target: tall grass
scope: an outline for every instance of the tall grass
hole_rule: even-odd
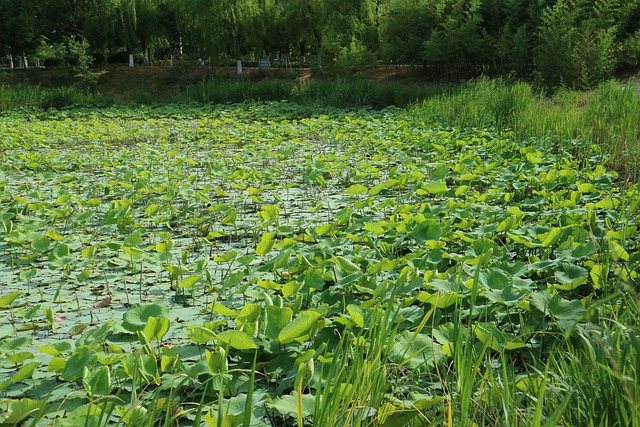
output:
[[[332,79],[295,80],[273,79],[268,79],[253,81],[241,78],[216,77],[187,86],[172,99],[183,102],[220,103],[250,101],[274,101],[287,100],[302,104],[317,104],[338,107],[358,107],[369,106],[375,108],[381,108],[393,105],[402,107],[427,97],[442,93],[448,87],[439,85],[421,86],[405,86],[397,82],[393,82],[377,84],[365,79],[339,77]]]
[[[0,86],[0,111],[7,111],[22,108],[40,108],[43,95],[43,91],[40,87],[36,86],[21,85],[15,86],[9,86],[4,84]]]
[[[44,88],[39,86],[29,85],[18,85],[14,86],[4,85],[0,85],[0,112],[21,109],[34,109],[47,110],[53,108],[59,109],[76,105],[82,105],[100,103],[112,104],[114,100],[105,96],[89,94],[75,86],[64,86],[52,88]]]
[[[411,108],[412,112],[434,123],[463,127],[493,128],[498,131],[511,131],[515,137],[523,140],[552,135],[559,145],[571,152],[584,162],[590,162],[597,155],[604,154],[608,166],[616,170],[624,181],[637,182],[640,176],[640,96],[634,83],[606,82],[591,92],[578,92],[562,88],[551,97],[537,91],[529,84],[520,82],[514,83],[507,80],[481,78],[464,84],[441,95],[429,98]]]

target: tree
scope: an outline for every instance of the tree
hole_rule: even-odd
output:
[[[425,59],[423,53],[424,42],[441,21],[437,8],[438,0],[398,0],[381,5],[382,14],[380,34],[381,40],[381,55],[383,59],[394,63],[411,64],[422,63]]]
[[[619,45],[623,44],[625,32],[620,31],[621,26],[628,28],[628,18],[639,6],[618,0],[599,0],[594,2],[585,0],[559,0],[556,4],[547,7],[543,13],[542,23],[538,35],[538,46],[535,61],[536,73],[540,81],[547,86],[553,88],[565,84],[572,87],[589,88],[612,77],[621,60]]]
[[[26,52],[38,46],[39,34],[37,30],[38,24],[38,12],[41,6],[37,0],[3,0],[0,4],[0,34],[0,49],[10,54],[11,58],[11,67],[14,67],[14,62],[17,57],[21,58],[23,66],[27,67],[27,63]]]
[[[487,61],[486,55],[491,55],[487,47],[485,34],[482,25],[483,21],[480,12],[481,0],[458,0],[456,1],[447,1],[440,3],[438,17],[440,22],[423,44],[423,56],[427,62],[437,63],[466,64],[473,66]]]
[[[370,0],[357,0],[346,2],[339,0],[325,0],[324,9],[325,19],[322,32],[322,53],[332,59],[337,59],[350,65],[354,63],[365,63],[374,61],[379,47],[379,36],[376,24],[376,8],[378,4]]]

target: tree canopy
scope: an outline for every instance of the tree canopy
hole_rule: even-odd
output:
[[[73,40],[84,43],[95,62],[109,62],[133,52],[144,64],[179,55],[189,58],[204,57],[213,65],[223,65],[234,59],[256,60],[266,56],[286,62],[311,59],[322,66],[339,65],[387,64],[417,65],[446,75],[456,71],[468,75],[483,73],[513,74],[525,78],[535,78],[550,87],[564,86],[590,87],[622,70],[636,70],[640,63],[640,2],[622,0],[234,0],[0,0],[0,57],[42,58],[59,52],[55,47]]]

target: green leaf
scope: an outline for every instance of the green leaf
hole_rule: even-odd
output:
[[[290,343],[297,340],[305,338],[316,324],[321,315],[321,314],[313,310],[309,310],[300,313],[294,320],[284,327],[278,335],[278,341],[284,344]]]
[[[65,352],[71,350],[71,344],[67,341],[59,341],[51,344],[39,347],[38,350],[43,353],[53,356],[56,356]]]
[[[10,401],[8,408],[2,421],[3,424],[16,425],[31,415],[38,412],[45,405],[46,401],[42,400],[35,400],[27,398],[21,398],[21,399]]]
[[[441,195],[449,191],[445,181],[432,181],[428,183],[422,187],[425,193],[423,194],[428,194]],[[417,194],[422,194],[419,190]]]
[[[147,340],[152,341],[156,341],[162,339],[166,334],[169,330],[170,326],[170,322],[168,318],[163,318],[149,317],[145,326],[142,331]]]
[[[352,195],[363,195],[368,193],[368,188],[361,184],[353,184],[345,190],[345,194]]]
[[[236,318],[236,323],[240,324],[249,323],[257,321],[261,313],[262,309],[261,305],[252,303],[247,303],[239,312]]]
[[[14,301],[24,293],[22,292],[16,291],[7,294],[1,297],[0,298],[0,308],[9,308]]]
[[[298,411],[298,407],[297,403],[298,399],[298,393],[292,390],[291,394],[282,396],[275,399],[268,405],[274,408],[283,415],[292,416],[296,416]],[[312,416],[314,412],[316,400],[315,396],[308,394],[302,394],[302,416],[305,417]]]
[[[377,235],[381,235],[385,234],[386,231],[384,227],[378,222],[364,222],[364,229],[372,233]]]
[[[276,233],[274,232],[268,232],[263,235],[256,249],[256,253],[259,255],[265,255],[270,252],[273,247],[275,243],[275,239]]]
[[[548,247],[557,243],[565,230],[565,228],[558,228],[554,227],[547,233],[543,235],[537,236],[541,241],[541,247]]]
[[[230,250],[223,255],[221,256],[214,256],[214,261],[222,263],[231,261],[235,259],[239,253],[238,252],[234,250]]]
[[[209,306],[212,313],[216,314],[220,314],[227,317],[234,317],[238,315],[240,311],[232,309],[231,309],[219,302],[214,302],[209,305]]]
[[[305,289],[310,289],[319,290],[324,288],[325,283],[323,270],[319,268],[318,269],[310,268],[305,272],[304,277],[304,285]]]
[[[257,348],[257,346],[251,337],[245,333],[241,331],[235,330],[227,330],[217,335],[217,339],[222,342],[238,350],[246,350],[253,349]]]
[[[181,280],[178,284],[178,288],[183,289],[190,289],[194,287],[203,277],[202,275],[194,275],[185,278]]]
[[[538,292],[533,294],[530,300],[531,304],[543,313],[550,316],[558,321],[559,325],[565,329],[570,327],[579,321],[586,312],[586,309],[579,300],[567,300],[562,298],[558,295],[553,295],[547,292]]]
[[[33,338],[32,336],[22,336],[17,338],[9,339],[4,339],[0,340],[0,352],[6,352],[11,351],[19,349],[24,346],[28,346],[32,344]]]
[[[481,272],[479,278],[479,284],[484,288],[489,289],[493,289],[497,290],[507,288],[513,284],[513,277],[507,272],[501,269],[497,268],[491,268]]]
[[[169,307],[164,301],[158,301],[160,302],[134,304],[123,316],[122,326],[127,330],[132,332],[141,331],[144,329],[147,324],[150,317],[161,318],[169,318]]]
[[[509,350],[513,350],[527,346],[520,338],[508,333],[503,332],[497,329],[493,323],[478,323],[474,326],[473,330],[478,339],[486,346],[496,351]]]
[[[358,266],[348,259],[344,257],[340,256],[334,256],[332,259],[338,267],[346,273],[348,274],[351,273],[358,272],[361,270]]]
[[[82,379],[83,384],[88,393],[91,397],[108,396],[111,394],[111,377],[109,368],[106,366],[102,366],[97,368],[92,368],[84,367]]]
[[[20,280],[29,281],[34,278],[37,274],[38,269],[34,268],[31,268],[20,272],[19,277]]]
[[[588,282],[589,273],[586,269],[580,266],[566,263],[562,263],[555,271],[555,278],[561,284],[556,286],[559,289],[568,290],[572,290]]]
[[[428,219],[416,225],[411,232],[411,234],[414,238],[418,244],[423,245],[426,241],[431,240],[439,240],[442,235],[442,228],[437,220]]]
[[[23,365],[11,378],[11,383],[16,383],[24,381],[31,378],[35,372],[36,368],[40,366],[41,362],[30,362]]]
[[[44,252],[48,250],[51,244],[51,240],[45,238],[41,238],[31,243],[31,248],[36,252],[40,252],[40,253]]]
[[[272,280],[265,279],[257,281],[257,284],[259,287],[271,290],[279,290],[281,289],[281,285]]]
[[[279,307],[271,305],[266,307],[265,328],[264,332],[266,337],[272,340],[276,340],[283,328],[291,322],[293,312],[291,308],[287,307]]]
[[[225,349],[220,347],[218,347],[215,351],[211,351],[207,350],[205,352],[209,373],[213,375],[228,372],[228,362]]]
[[[199,344],[204,344],[215,339],[216,335],[214,332],[207,328],[200,326],[192,325],[182,330],[190,339]]]
[[[82,377],[84,367],[93,367],[98,359],[96,351],[87,346],[81,346],[75,350],[67,361],[64,368],[61,373],[61,378],[67,381],[73,381]]]
[[[140,231],[136,231],[128,236],[124,239],[124,244],[127,246],[132,247],[136,247],[142,245],[143,241]]]
[[[495,289],[484,291],[485,297],[491,302],[504,304],[508,306],[514,306],[518,304],[528,293],[528,291],[517,288],[513,286],[509,286],[501,289]]]
[[[436,343],[427,334],[418,334],[407,330],[397,335],[389,359],[392,362],[409,369],[415,369],[421,366],[432,368],[444,357],[440,344]]]
[[[56,245],[54,249],[52,251],[50,257],[50,261],[55,261],[53,260],[65,258],[70,256],[70,250],[67,244],[62,243],[57,245]]]

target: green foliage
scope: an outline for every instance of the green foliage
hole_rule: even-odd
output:
[[[556,137],[563,148],[571,152],[586,165],[592,157],[601,155],[623,178],[633,182],[638,179],[640,159],[637,142],[639,137],[637,124],[640,119],[640,98],[637,94],[637,86],[633,81],[626,84],[610,81],[602,84],[592,92],[582,93],[566,89],[560,90],[551,99],[535,93],[530,85],[499,80],[477,79],[461,86],[447,94],[430,98],[414,107],[433,123],[451,123],[463,127],[491,127],[495,129],[510,130],[519,138],[524,139],[546,135]]]
[[[130,53],[145,65],[170,63],[173,67],[180,56],[189,60],[177,64],[194,63],[198,57],[215,66],[230,66],[237,60],[254,63],[265,57],[287,68],[295,66],[342,71],[361,65],[376,65],[381,61],[398,65],[421,65],[428,77],[450,81],[487,74],[516,75],[522,78],[535,78],[544,86],[554,90],[564,85],[574,88],[593,88],[616,73],[634,71],[638,66],[640,3],[619,0],[568,0],[524,2],[516,0],[417,0],[359,0],[355,1],[321,0],[192,0],[96,0],[81,2],[69,0],[55,2],[5,0],[0,7],[0,14],[7,18],[0,22],[0,56],[34,60],[52,56],[49,62],[85,63],[77,48],[104,63],[111,57],[124,62]]]
[[[0,276],[7,287],[0,299],[0,394],[1,423],[92,425],[258,425],[273,422],[303,425],[636,425],[639,412],[637,287],[640,269],[639,188],[620,180],[597,149],[560,136],[517,137],[515,125],[539,105],[528,85],[480,80],[441,100],[441,111],[434,102],[406,109],[342,109],[280,102],[221,105],[184,104],[102,108],[75,107],[57,111],[15,111],[2,114],[0,161]],[[582,101],[583,109],[612,121],[613,110],[597,110],[594,105],[609,104],[631,92],[613,83],[598,90],[593,107]],[[492,93],[491,106],[461,110],[456,95],[469,103]],[[585,95],[564,90],[548,103],[574,102]],[[451,104],[466,122],[446,125]],[[488,128],[495,123],[515,126],[511,132]]]
[[[60,62],[63,66],[70,67],[78,71],[86,70],[91,64],[93,60],[89,52],[89,43],[85,38],[72,36],[65,36],[61,42],[54,44],[52,51],[52,53]]]

